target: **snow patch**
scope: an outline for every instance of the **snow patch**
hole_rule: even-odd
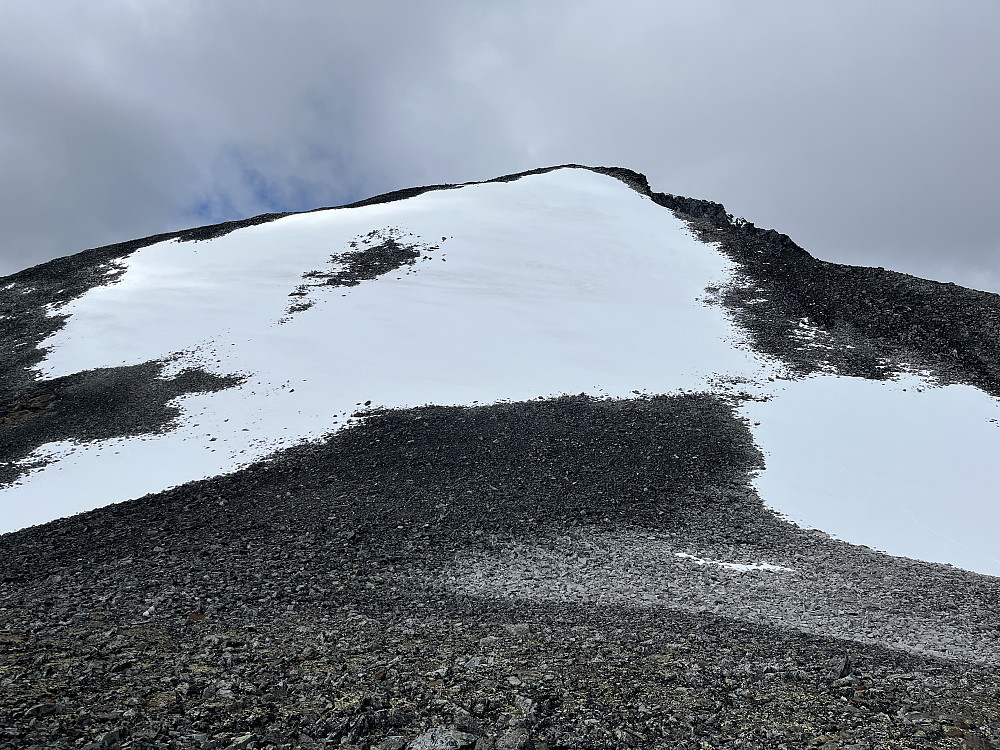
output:
[[[739,572],[760,571],[789,572],[795,572],[793,569],[764,562],[749,564],[732,563],[709,559],[699,557],[689,553],[675,552],[674,556],[687,559],[698,565],[708,565],[715,566]]]

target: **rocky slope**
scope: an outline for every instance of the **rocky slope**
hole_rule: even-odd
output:
[[[996,677],[1000,584],[998,579],[883,555],[796,528],[766,511],[745,481],[758,460],[746,430],[720,402],[698,395],[619,402],[575,398],[474,408],[432,408],[375,414],[320,444],[299,446],[260,466],[2,537],[0,541],[0,747],[189,747],[530,748],[668,747],[989,748],[1000,739],[1000,682]]]

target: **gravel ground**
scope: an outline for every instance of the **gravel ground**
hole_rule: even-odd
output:
[[[943,572],[930,566],[920,575],[917,563],[888,558],[865,548],[838,547],[822,534],[800,540],[801,547],[761,542],[734,544],[699,534],[692,540],[685,535],[637,527],[613,529],[578,527],[551,531],[537,539],[511,541],[495,550],[473,551],[460,556],[439,578],[441,589],[479,597],[513,597],[529,601],[679,609],[691,613],[707,613],[860,643],[875,644],[915,654],[953,658],[995,667],[1000,663],[996,606],[982,606],[990,600],[989,586],[976,596],[956,598],[952,591],[977,583],[976,577],[957,570]]]
[[[758,460],[747,429],[722,402],[705,395],[616,402],[577,397],[475,408],[439,407],[371,414],[354,427],[317,443],[297,446],[264,465],[0,537],[0,747],[191,748],[330,746],[366,748],[799,748],[988,748],[1000,741],[1000,682],[995,675],[999,579],[887,556],[796,528],[766,511],[746,481]],[[700,432],[713,435],[718,457],[699,462]],[[740,572],[719,564],[762,564],[783,568]]]

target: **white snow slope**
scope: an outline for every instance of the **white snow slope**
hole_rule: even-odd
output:
[[[510,182],[464,186],[392,203],[295,215],[201,243],[162,242],[131,254],[121,282],[93,289],[57,312],[71,314],[64,328],[47,340],[41,375],[51,378],[91,369],[170,358],[165,375],[195,365],[215,373],[248,375],[240,387],[179,398],[180,425],[165,434],[81,444],[49,444],[40,452],[57,460],[0,490],[0,533],[237,469],[296,441],[314,439],[346,426],[360,403],[381,407],[486,403],[571,393],[631,397],[636,392],[721,391],[732,379],[749,379],[738,388],[774,398],[743,407],[768,464],[756,482],[766,504],[795,521],[888,552],[1000,575],[997,533],[1000,511],[992,495],[1000,484],[1000,403],[966,386],[931,387],[917,375],[886,383],[823,375],[795,381],[782,379],[783,367],[747,347],[722,308],[706,301],[706,286],[726,282],[734,268],[714,247],[701,243],[669,212],[615,179],[586,170],[567,168]],[[428,245],[417,263],[353,287],[315,286],[306,297],[289,297],[309,271],[331,271],[330,257],[374,230],[389,229],[406,241]],[[314,306],[290,315],[288,305],[304,301]]]

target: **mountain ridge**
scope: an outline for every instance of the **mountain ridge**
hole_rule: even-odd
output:
[[[934,369],[939,377],[977,386],[1000,396],[1000,352],[995,341],[1000,337],[1000,294],[968,289],[949,282],[937,282],[886,269],[832,263],[814,258],[785,234],[736,218],[721,203],[653,191],[645,175],[624,167],[593,167],[576,164],[564,164],[518,172],[482,181],[438,184],[396,190],[341,205],[291,212],[268,212],[251,217],[158,234],[86,250],[24,269],[1,279],[7,282],[39,284],[42,269],[53,271],[62,283],[72,278],[79,267],[107,269],[101,277],[82,280],[34,302],[33,307],[60,306],[92,284],[113,281],[117,274],[108,265],[140,249],[164,241],[197,242],[218,238],[237,230],[290,216],[401,201],[430,192],[520,179],[561,169],[583,169],[613,177],[683,218],[707,242],[719,243],[723,252],[740,265],[746,280],[758,284],[768,280],[782,296],[783,319],[807,318],[825,328],[839,325],[862,328],[861,334],[904,357],[909,356]],[[756,344],[781,356],[790,357],[787,347],[776,346],[774,324],[753,316],[742,302],[748,291],[734,287],[726,291],[726,304],[744,316],[740,323],[752,331]],[[878,368],[871,355],[858,363],[840,363],[846,374],[877,375]],[[931,297],[944,296],[948,302],[948,315],[937,315],[937,321],[919,318],[933,309]],[[875,287],[891,305],[890,310],[879,310],[869,287]],[[835,288],[835,299],[822,302],[819,288]],[[815,363],[795,362],[807,372],[815,368]],[[8,382],[0,383],[0,395],[11,392]],[[958,313],[963,317],[949,326],[944,322]],[[889,340],[900,337],[902,344]],[[10,312],[0,311],[9,320]]]

